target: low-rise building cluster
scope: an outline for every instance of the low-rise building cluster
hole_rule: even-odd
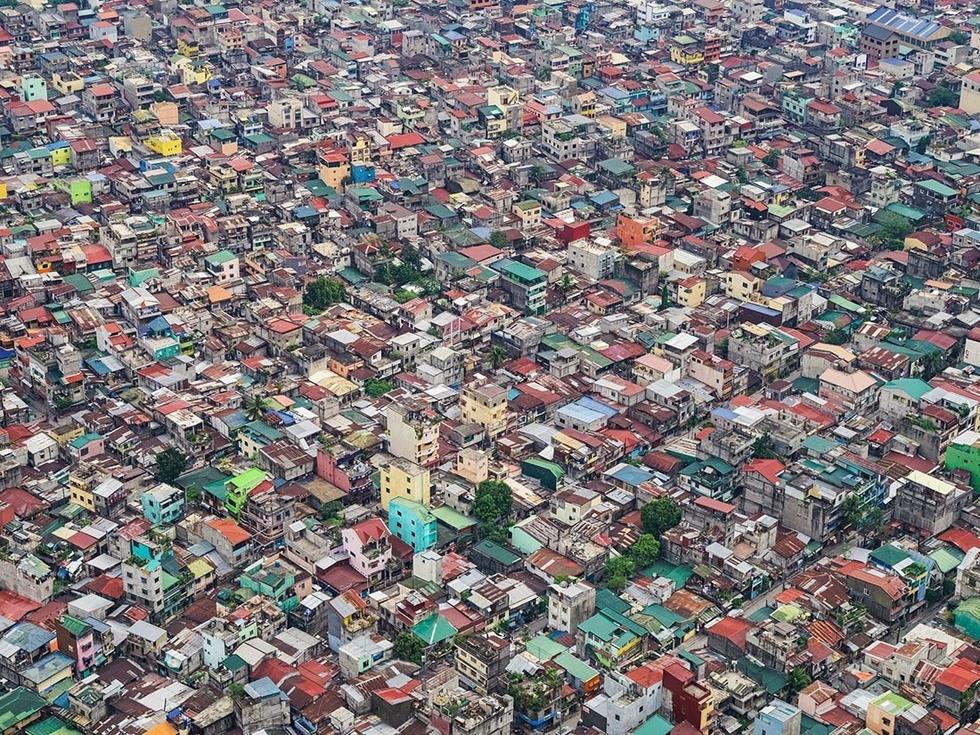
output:
[[[510,735],[980,735],[980,12],[972,0],[866,3],[849,0],[376,0],[197,4],[167,0],[134,3],[29,1],[0,8],[0,735]]]

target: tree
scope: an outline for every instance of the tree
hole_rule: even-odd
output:
[[[773,167],[777,165],[780,158],[780,152],[777,150],[772,150],[763,157],[763,162],[766,166]]]
[[[394,643],[394,655],[396,659],[409,661],[421,666],[426,648],[424,642],[410,631],[402,631],[396,637]]]
[[[638,539],[630,549],[630,556],[637,568],[641,569],[652,565],[658,558],[660,554],[660,544],[656,537],[651,534],[641,534]]]
[[[160,452],[156,457],[156,464],[157,468],[156,479],[163,483],[172,484],[185,470],[188,464],[186,455],[173,447],[169,447]]]
[[[569,294],[576,286],[575,280],[568,274],[564,274],[555,286],[556,290],[560,293],[562,303],[566,303]]]
[[[651,534],[658,539],[663,533],[679,524],[682,517],[682,512],[679,506],[670,498],[657,498],[643,507],[641,513],[641,521],[643,529],[646,534]]]
[[[877,220],[882,229],[873,237],[883,246],[892,250],[903,249],[905,238],[913,231],[913,227],[907,219],[895,213],[885,211]]]
[[[812,680],[809,674],[802,667],[794,667],[789,673],[789,679],[788,686],[791,692],[795,693],[798,692],[810,684]]]
[[[631,578],[635,571],[635,564],[631,557],[625,556],[611,557],[607,562],[605,567],[607,587],[615,592],[621,592],[625,587],[627,581]]]
[[[668,308],[673,304],[670,297],[669,286],[667,282],[663,282],[661,289],[661,303],[658,310],[664,310]]]
[[[773,459],[778,457],[778,453],[774,450],[771,435],[765,432],[754,440],[752,448],[752,457],[762,459]]]
[[[382,380],[371,378],[365,382],[364,391],[371,397],[379,397],[387,393],[392,390],[394,386],[392,382],[388,380]]]
[[[267,410],[264,397],[254,394],[245,402],[244,410],[246,417],[252,420],[261,420],[265,415]]]
[[[189,486],[185,491],[185,504],[191,505],[197,502],[200,497],[201,493],[200,489],[194,486]]]
[[[847,343],[849,338],[847,331],[841,328],[834,328],[824,336],[823,341],[824,343],[832,345],[842,345]]]
[[[319,311],[344,300],[346,293],[345,286],[340,280],[321,277],[309,282],[304,291],[303,300],[304,306]]]
[[[970,34],[964,31],[956,30],[949,35],[947,39],[955,45],[964,45],[970,42]]]
[[[946,366],[945,359],[941,351],[936,350],[929,353],[922,359],[921,366],[921,379],[927,381],[942,372]]]
[[[320,521],[326,523],[338,520],[343,509],[343,503],[339,501],[331,501],[321,505],[317,512],[317,516]]]
[[[490,367],[495,370],[500,368],[506,361],[508,356],[505,350],[501,346],[495,345],[490,348],[487,357],[487,361]]]
[[[926,135],[917,142],[915,146],[915,151],[920,154],[925,154],[929,144],[930,140],[930,136]]]
[[[956,92],[949,88],[944,86],[937,86],[928,94],[928,102],[931,107],[954,107],[958,104],[959,98]]]
[[[491,232],[489,236],[488,243],[498,249],[504,249],[508,244],[508,239],[506,235],[503,231],[498,229]]]
[[[510,487],[504,482],[497,480],[487,480],[480,483],[477,487],[472,510],[473,514],[480,523],[481,534],[494,540],[506,538],[506,525],[512,510],[513,497]]]

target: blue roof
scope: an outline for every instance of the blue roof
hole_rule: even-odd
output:
[[[611,86],[600,88],[599,93],[614,100],[621,100],[629,97],[629,93],[619,88]]]
[[[571,403],[559,409],[558,413],[566,415],[583,424],[589,424],[600,419],[605,415],[600,412],[580,405],[576,403]]]
[[[284,696],[280,690],[269,677],[264,677],[245,685],[244,690],[247,695],[254,699],[262,699],[274,696]]]
[[[604,403],[588,397],[582,397],[575,402],[575,404],[603,414],[608,418],[611,418],[618,415],[619,411]]]
[[[654,477],[654,474],[648,470],[630,465],[624,465],[607,474],[617,480],[632,486],[638,486]]]

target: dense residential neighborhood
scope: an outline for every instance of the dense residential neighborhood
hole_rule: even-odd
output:
[[[564,0],[294,0],[226,3],[9,0],[0,3],[0,735],[980,735],[980,5],[968,0]]]

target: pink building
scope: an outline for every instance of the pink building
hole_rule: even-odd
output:
[[[349,556],[349,564],[353,569],[372,582],[382,576],[392,559],[391,533],[385,523],[380,518],[371,518],[341,532],[343,545]]]

